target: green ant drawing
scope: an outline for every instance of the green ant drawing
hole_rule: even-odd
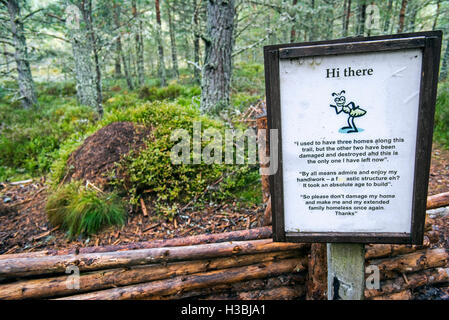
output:
[[[346,104],[345,90],[343,90],[339,93],[332,93],[336,105],[331,105],[329,106],[335,108],[336,114],[340,114],[342,112],[348,114],[348,121],[347,119],[348,126],[342,127],[340,132],[351,133],[355,132],[359,132],[359,130],[356,126],[354,122],[354,118],[364,116],[366,113],[366,111],[358,106],[356,106],[354,102],[350,102]]]

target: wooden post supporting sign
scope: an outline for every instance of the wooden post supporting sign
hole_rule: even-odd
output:
[[[331,244],[327,244],[328,268],[328,300],[361,300],[364,298],[365,280],[365,260],[364,258],[365,252],[363,244],[330,243]]]

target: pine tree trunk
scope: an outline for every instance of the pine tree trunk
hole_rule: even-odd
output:
[[[136,55],[136,59],[137,77],[139,86],[143,85],[145,80],[144,77],[144,66],[143,47],[143,43],[141,34],[142,30],[142,22],[140,18],[137,13],[137,8],[136,1],[134,0],[132,2],[132,13],[134,17],[134,18],[138,19],[137,26],[135,33]]]
[[[200,84],[200,71],[198,67],[199,65],[200,59],[199,55],[200,45],[199,25],[198,21],[199,9],[197,2],[197,0],[194,0],[194,12],[193,16],[194,30],[194,62],[195,64],[193,69],[194,73],[194,82],[198,84]]]
[[[357,36],[358,35],[363,36],[365,32],[365,28],[366,10],[366,0],[359,0],[358,13]]]
[[[415,28],[417,14],[419,9],[418,6],[419,4],[414,2],[410,2],[407,9],[408,13],[406,15],[408,18],[407,28],[407,32],[413,32]]]
[[[177,56],[176,37],[175,39],[174,23],[173,25],[171,10],[172,10],[168,5],[167,7],[167,13],[169,26],[169,30],[171,49],[172,57],[173,75],[175,78],[179,78],[179,72]]]
[[[9,58],[9,54],[11,54],[7,51],[6,46],[3,42],[3,48],[4,62],[6,70],[6,72],[8,75],[10,71],[10,67],[9,62],[10,64]]]
[[[438,0],[437,3],[437,8],[433,24],[432,29],[432,30],[436,30],[436,28],[438,20],[440,13],[440,8],[441,0]]]
[[[316,18],[317,17],[313,17],[313,14],[310,14],[308,18],[309,24],[310,22],[309,35],[309,41],[313,41],[316,40],[316,31],[317,26],[314,22]],[[315,1],[313,0],[311,0],[311,4],[310,4],[312,11],[312,13],[315,9]]]
[[[117,42],[115,48],[116,50],[114,60],[114,72],[115,78],[119,79],[120,78],[122,77],[121,64],[121,59],[120,61],[121,55],[121,54],[118,48],[119,48]]]
[[[95,69],[95,78],[96,100],[96,104],[95,106],[101,119],[103,117],[102,94],[101,73],[101,69],[100,67],[98,54],[97,41],[95,33],[93,26],[92,15],[92,0],[87,0],[87,9],[83,12],[85,21],[86,21],[88,31],[91,43],[91,46],[94,59]]]
[[[344,16],[345,16],[344,21],[344,25],[343,36],[346,37],[348,36],[348,30],[351,13],[351,0],[348,0],[346,10]]]
[[[296,24],[296,19],[294,19],[294,20],[291,27],[290,34],[290,41],[291,43],[295,42],[296,38],[296,28],[295,30]],[[293,0],[292,5],[295,6],[297,5],[297,0]],[[295,12],[296,14],[296,9]]]
[[[448,72],[449,53],[449,40],[447,40],[446,48],[445,51],[442,63],[440,74],[440,80],[444,80],[447,78]]]
[[[134,90],[134,86],[131,77],[130,77],[128,64],[122,49],[121,34],[122,33],[120,33],[116,41],[117,58],[122,61],[123,69],[128,88],[130,90]],[[117,10],[114,11],[114,22],[117,29],[121,28],[120,27],[120,8],[117,0],[115,0],[114,5],[116,5]]]
[[[156,39],[158,47],[158,54],[159,58],[158,65],[158,75],[161,81],[161,86],[166,86],[166,73],[164,59],[164,55],[162,41],[162,29],[161,24],[160,5],[159,0],[155,0],[156,17],[157,21],[156,28]]]
[[[402,1],[399,18],[399,23],[397,32],[400,33],[402,33],[404,28],[405,16],[407,5],[408,0],[402,0]]]
[[[67,34],[71,41],[74,60],[74,68],[78,102],[81,104],[95,108],[97,105],[97,92],[95,84],[96,83],[92,56],[92,43],[90,39],[91,38],[85,35],[89,35],[89,31],[83,13],[85,11],[84,2],[79,1],[77,4],[78,12],[72,12],[71,14],[75,15],[79,23],[68,29]]]
[[[206,112],[219,111],[223,109],[229,105],[229,99],[230,83],[232,70],[232,51],[234,20],[235,11],[234,0],[209,0],[207,8],[207,28],[205,40],[205,57],[202,80],[201,109]]]
[[[12,36],[15,50],[14,55],[17,67],[19,92],[22,105],[25,108],[29,108],[37,103],[37,99],[34,82],[32,77],[31,70],[28,58],[28,50],[25,37],[23,23],[20,14],[20,9],[18,0],[8,0],[7,5],[10,21]]]
[[[327,17],[326,15],[327,25],[327,31],[326,33],[327,39],[331,39],[333,38],[334,20],[334,0],[329,0],[328,4],[326,5],[328,6],[326,11],[328,15]]]
[[[115,47],[114,68],[114,74],[117,79],[118,79],[122,77],[121,63],[121,43],[120,36],[118,36],[116,42]],[[114,19],[119,16],[120,12],[117,4],[115,0],[113,4]]]
[[[391,14],[392,10],[393,0],[389,0],[387,8],[387,11],[385,15],[384,27],[383,29],[385,33],[388,32],[390,20],[391,18]]]

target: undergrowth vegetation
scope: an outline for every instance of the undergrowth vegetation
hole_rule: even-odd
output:
[[[253,165],[211,164],[173,165],[170,157],[171,149],[178,141],[170,139],[174,129],[184,129],[192,136],[193,123],[200,122],[202,131],[213,129],[224,135],[224,130],[231,128],[246,130],[244,125],[232,121],[232,116],[237,115],[249,105],[262,97],[263,87],[263,68],[259,65],[241,65],[235,67],[235,83],[231,97],[233,107],[226,111],[227,115],[220,120],[219,116],[211,117],[200,114],[199,107],[201,91],[199,86],[190,84],[193,80],[181,74],[181,80],[171,82],[165,87],[160,87],[157,79],[147,79],[144,86],[133,91],[128,91],[124,80],[105,79],[103,92],[104,118],[98,121],[96,111],[77,103],[74,82],[59,82],[37,83],[39,104],[33,110],[24,110],[12,94],[15,83],[1,83],[0,92],[0,181],[13,181],[46,175],[52,189],[46,208],[49,221],[67,231],[69,237],[92,234],[110,225],[122,225],[126,220],[126,207],[130,205],[136,207],[142,194],[151,197],[155,211],[165,218],[171,219],[179,212],[179,208],[193,199],[192,205],[199,207],[212,202],[231,201],[237,206],[261,203],[260,178],[257,166]],[[88,136],[107,125],[119,121],[129,121],[151,128],[151,134],[140,152],[130,152],[117,165],[118,175],[111,180],[110,192],[105,192],[82,182],[60,183],[68,172],[67,161],[71,153],[79,147]],[[205,147],[210,141],[202,140],[201,147]]]
[[[438,94],[436,104],[435,116],[434,135],[434,141],[439,143],[449,148],[449,81],[440,82],[438,86]]]

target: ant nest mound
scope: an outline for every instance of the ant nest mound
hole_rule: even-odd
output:
[[[74,180],[88,181],[98,186],[104,187],[109,184],[111,177],[118,176],[117,164],[121,159],[131,151],[137,151],[145,146],[145,140],[149,135],[151,130],[143,126],[139,126],[131,122],[115,122],[106,126],[87,138],[81,146],[70,155],[66,167],[68,171],[62,182],[67,182]]]

